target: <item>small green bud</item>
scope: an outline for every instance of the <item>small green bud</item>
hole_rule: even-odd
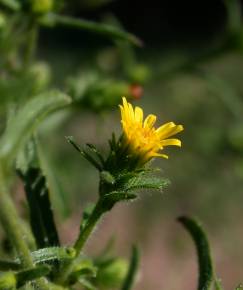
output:
[[[128,263],[125,259],[119,258],[118,258],[104,267],[99,269],[96,280],[97,286],[101,288],[101,289],[114,288],[119,288],[121,284],[125,278],[128,270]]]
[[[35,93],[37,93],[43,90],[47,87],[50,82],[51,78],[51,71],[49,66],[44,62],[38,62],[31,66],[29,70],[29,73],[32,78],[34,78],[34,89]]]
[[[51,11],[53,7],[53,0],[32,0],[31,7],[33,12],[37,14],[43,14]]]
[[[150,77],[151,73],[148,67],[142,64],[138,64],[130,69],[129,73],[129,77],[133,83],[134,82],[140,84],[144,84]]]
[[[115,182],[115,178],[107,171],[103,171],[100,173],[100,177],[101,181],[105,182],[105,183],[113,185]]]
[[[16,289],[16,278],[14,274],[15,273],[9,272],[5,273],[0,274],[0,290],[12,290]]]
[[[121,96],[130,96],[130,87],[129,83],[123,81],[107,80],[103,80],[105,81],[101,81],[95,85],[91,88],[86,96],[86,104],[91,108],[96,111],[100,111],[108,109],[118,105],[121,99]]]

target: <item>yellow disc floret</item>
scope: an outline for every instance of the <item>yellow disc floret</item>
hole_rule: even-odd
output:
[[[123,128],[124,134],[125,139],[132,153],[139,156],[143,159],[144,163],[154,157],[159,157],[168,158],[168,156],[164,154],[159,153],[166,146],[172,145],[181,147],[181,141],[178,139],[167,139],[170,137],[182,131],[184,126],[180,125],[177,125],[172,122],[169,122],[163,125],[156,129],[154,125],[156,121],[156,116],[151,114],[149,115],[143,121],[143,110],[139,107],[135,107],[135,110],[130,103],[128,103],[125,97],[122,97],[123,103],[120,107],[121,111],[121,120]]]

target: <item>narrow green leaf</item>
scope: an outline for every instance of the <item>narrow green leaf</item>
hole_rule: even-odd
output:
[[[32,269],[24,270],[16,273],[17,285],[17,287],[21,287],[22,286],[29,281],[35,280],[41,277],[45,276],[49,274],[51,269],[48,266],[44,265],[40,265],[42,266],[38,266]]]
[[[0,141],[0,159],[6,161],[8,165],[13,161],[22,145],[36,128],[40,122],[45,116],[54,111],[68,105],[72,100],[66,95],[56,90],[53,90],[48,92],[43,93],[35,97],[30,100],[23,106],[19,110],[9,123],[8,127]]]
[[[99,162],[95,160],[93,156],[91,156],[88,152],[84,151],[81,152],[83,153],[81,153],[85,159],[91,163],[94,167],[100,171],[102,170],[102,166],[98,163]]]
[[[102,35],[110,37],[116,39],[124,40],[128,41],[133,44],[138,46],[142,46],[142,41],[132,34],[122,30],[116,27],[102,23],[98,23],[83,19],[72,18],[72,17],[60,15],[52,13],[50,13],[43,16],[40,20],[42,25],[53,27],[58,26],[56,25],[80,29],[96,33]]]
[[[86,145],[88,146],[90,150],[94,152],[99,159],[102,165],[104,166],[105,162],[105,161],[101,153],[100,152],[93,144],[87,143]]]
[[[86,151],[82,150],[82,149],[76,142],[73,137],[74,136],[67,136],[66,138],[69,143],[86,159],[88,161],[98,170],[101,171],[102,169],[102,164],[99,163],[91,154]]]
[[[121,290],[131,290],[134,284],[137,271],[139,262],[139,252],[137,248],[138,247],[133,246],[132,250],[132,254],[130,260],[130,264],[128,272],[126,277],[121,288]]]
[[[191,218],[184,216],[178,218],[178,220],[185,228],[190,234],[192,237],[195,243],[197,251],[199,267],[199,273],[198,290],[209,290],[211,289],[211,285],[214,278],[213,268],[209,244],[206,234],[201,226],[198,222]]]
[[[21,177],[23,181],[29,207],[30,213],[30,221],[32,230],[39,248],[54,246],[58,246],[60,244],[58,235],[54,219],[52,208],[50,201],[48,187],[47,189],[46,179],[39,168],[29,168],[26,173],[20,173],[20,177]]]
[[[1,0],[0,3],[1,4],[12,10],[17,11],[21,8],[20,3],[16,0]]]
[[[39,264],[41,264],[56,261],[64,261],[69,259],[73,259],[75,257],[75,253],[76,253],[74,249],[70,247],[48,247],[50,248],[45,248],[32,252],[31,255],[34,262],[34,263]],[[18,261],[19,260],[15,261],[18,262]]]
[[[82,153],[82,148],[78,145],[74,139],[74,137],[72,136],[67,136],[65,137],[70,144],[80,153]]]
[[[112,138],[108,141],[110,146],[111,151],[115,151],[117,144],[117,142],[116,137],[114,131],[112,134]]]

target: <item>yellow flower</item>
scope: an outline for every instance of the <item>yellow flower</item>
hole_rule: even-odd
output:
[[[164,154],[159,153],[166,146],[172,145],[181,147],[181,141],[178,139],[167,139],[170,137],[182,131],[184,126],[180,125],[177,125],[172,122],[167,123],[163,125],[156,129],[154,125],[156,121],[156,116],[151,114],[149,115],[143,121],[143,110],[139,107],[135,107],[135,110],[130,103],[129,104],[124,96],[123,99],[123,105],[120,105],[122,123],[126,145],[128,145],[129,149],[131,153],[137,155],[145,162],[149,161],[152,157],[159,157],[168,158],[168,156]]]

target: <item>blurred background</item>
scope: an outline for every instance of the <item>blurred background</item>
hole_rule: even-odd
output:
[[[134,104],[142,106],[146,114],[155,113],[158,117],[158,124],[171,121],[184,125],[185,130],[180,136],[184,147],[167,150],[170,156],[169,160],[156,160],[156,166],[162,168],[162,175],[171,180],[171,185],[162,193],[142,192],[138,201],[130,204],[121,204],[115,207],[98,227],[85,250],[93,256],[100,251],[112,236],[116,235],[115,252],[128,258],[132,244],[138,244],[142,253],[140,274],[136,289],[143,290],[150,289],[191,290],[196,289],[197,277],[196,253],[190,238],[178,224],[176,218],[181,215],[193,215],[200,219],[208,232],[216,265],[216,271],[225,289],[234,289],[239,282],[243,282],[243,223],[242,219],[243,187],[243,37],[241,23],[241,2],[227,0],[195,1],[128,1],[76,0],[71,2],[65,9],[66,14],[91,20],[113,22],[139,37],[143,43],[142,47],[135,48],[125,43],[117,42],[85,32],[65,28],[41,29],[37,54],[38,60],[50,63],[53,84],[63,89],[73,82],[70,76],[81,77],[74,84],[82,87],[82,80],[101,73],[109,78],[117,78],[121,83],[130,80],[129,90],[133,90]],[[57,217],[62,238],[67,244],[72,242],[77,234],[82,211],[87,204],[97,199],[97,172],[71,148],[63,136],[74,135],[79,144],[94,143],[105,152],[107,148],[107,141],[113,131],[117,133],[121,132],[119,110],[116,104],[110,110],[89,110],[82,107],[73,108],[72,113],[62,112],[57,114],[43,126],[42,131],[51,133],[42,137],[45,153],[53,164],[63,193],[62,198],[55,205],[60,209]],[[66,119],[56,131],[55,122],[62,118]],[[71,209],[75,209],[73,215],[69,215]]]

